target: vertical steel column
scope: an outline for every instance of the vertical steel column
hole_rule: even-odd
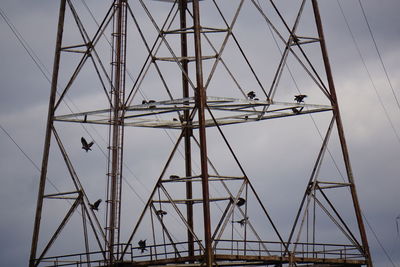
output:
[[[34,225],[29,266],[31,267],[36,266],[35,259],[36,257],[38,240],[40,229],[41,216],[43,204],[43,200],[45,189],[47,175],[47,171],[50,147],[54,117],[54,108],[56,97],[59,69],[61,53],[64,24],[66,4],[66,0],[61,0],[60,3],[58,23],[57,35],[53,68],[50,97],[49,101],[47,122],[46,131],[41,170],[40,181],[38,193],[37,205]]]
[[[197,86],[195,94],[196,106],[198,110],[200,145],[201,169],[203,203],[205,247],[205,260],[206,266],[211,267],[213,260],[212,249],[210,212],[209,193],[207,152],[206,137],[205,120],[206,98],[205,89],[203,83],[202,61],[201,38],[200,11],[199,0],[193,0],[193,12],[194,32],[195,52],[196,74],[196,78]]]
[[[112,149],[111,158],[111,172],[110,176],[111,180],[110,186],[109,213],[108,232],[109,254],[109,262],[112,266],[114,262],[115,251],[114,253],[116,242],[118,245],[118,227],[119,213],[118,215],[119,207],[119,187],[118,178],[119,180],[121,175],[120,164],[121,159],[120,156],[121,128],[121,112],[122,108],[121,103],[121,92],[123,92],[122,83],[121,79],[122,75],[123,53],[122,48],[123,44],[122,35],[124,34],[122,30],[123,24],[123,18],[124,14],[123,9],[125,0],[118,0],[117,4],[116,32],[112,33],[115,35],[115,44],[113,53],[115,53],[115,59],[113,63],[115,68],[114,75],[114,87],[112,88],[114,96],[112,122],[111,120],[112,128],[112,145],[110,149]]]
[[[180,36],[181,42],[181,55],[182,59],[181,62],[183,70],[182,77],[183,98],[189,97],[188,68],[188,63],[187,56],[188,58],[187,36],[186,29],[187,25],[186,22],[186,18],[187,0],[179,0],[180,18],[180,24],[181,32]],[[189,110],[185,110],[183,115],[186,126],[183,130],[184,132],[185,154],[185,173],[186,177],[192,176],[192,170],[191,147],[191,139],[192,131]],[[188,251],[189,257],[194,257],[194,238],[192,232],[188,229],[187,233],[188,239]],[[193,229],[193,202],[187,202],[187,221],[190,228]],[[188,181],[186,184],[186,199],[192,199],[193,196],[192,191],[192,182]]]
[[[372,267],[372,261],[369,249],[365,227],[363,222],[362,215],[357,195],[348,151],[342,122],[340,114],[334,82],[325,41],[321,18],[320,14],[317,0],[312,0],[313,7],[315,19],[319,37],[322,54],[330,92],[331,96],[331,103],[333,107],[333,113],[335,117],[343,156],[347,174],[350,185],[350,189],[353,201],[355,212],[360,233],[364,249],[364,255],[367,260],[367,266]]]

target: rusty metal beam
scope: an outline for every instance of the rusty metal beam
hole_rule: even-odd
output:
[[[320,46],[323,58],[325,70],[327,77],[329,89],[331,97],[331,104],[333,107],[333,113],[335,117],[343,157],[348,179],[350,184],[350,189],[355,211],[356,216],[364,251],[365,257],[367,261],[367,266],[371,267],[373,266],[366,233],[358,198],[355,185],[354,178],[350,162],[349,153],[347,147],[344,131],[337,98],[336,91],[331,68],[328,55],[319,8],[317,0],[312,0],[312,4],[317,28],[320,41]]]
[[[201,166],[202,186],[204,227],[205,255],[204,263],[207,267],[211,267],[213,260],[212,250],[211,229],[210,207],[209,198],[208,169],[206,135],[205,119],[206,101],[206,92],[203,83],[202,51],[201,44],[201,35],[200,12],[199,0],[193,0],[193,21],[196,64],[196,80],[197,84],[195,94],[196,104],[198,111],[200,146],[200,156]]]
[[[189,73],[188,64],[188,54],[187,31],[183,30],[187,28],[186,18],[187,4],[187,0],[179,0],[180,21],[180,25],[181,31],[180,35],[181,47],[181,55],[182,59],[181,62],[183,71],[182,72],[182,82],[183,98],[188,99],[190,95],[189,92],[189,84],[188,77]],[[186,123],[186,127],[181,130],[184,131],[185,162],[185,173],[186,177],[192,176],[192,167],[191,142],[192,130],[190,126],[191,125],[190,112],[187,108],[183,112],[183,119]],[[192,232],[194,227],[193,208],[193,203],[189,201],[186,203],[187,221],[190,229],[187,230],[188,247],[188,251],[189,257],[194,257],[194,238]],[[193,199],[193,191],[192,182],[189,178],[186,183],[186,199]],[[189,105],[189,101],[185,101],[183,105]]]
[[[43,200],[45,189],[46,183],[48,162],[49,156],[53,122],[54,120],[54,104],[55,106],[59,70],[61,53],[64,24],[66,4],[66,0],[61,0],[60,3],[58,23],[56,44],[52,78],[47,121],[45,141],[44,145],[42,162],[40,180],[37,203],[35,220],[32,241],[31,249],[29,266],[31,267],[35,266],[35,261],[37,250],[38,241],[40,229],[40,225],[43,205]]]

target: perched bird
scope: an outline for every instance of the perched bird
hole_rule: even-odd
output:
[[[240,207],[243,206],[246,202],[246,200],[242,198],[238,198],[238,200],[236,204],[239,208]]]
[[[306,96],[308,95],[299,94],[301,95],[295,95],[294,100],[298,103],[304,102],[304,98],[308,97]]]
[[[146,100],[142,100],[142,105],[149,103],[146,101]]]
[[[247,97],[252,100],[256,97],[256,95],[254,91],[249,91],[251,92],[247,93]]]
[[[178,119],[177,118],[173,118],[173,121],[178,121]]]
[[[173,179],[177,179],[181,178],[177,175],[170,175],[170,177],[168,178]]]
[[[98,199],[97,201],[92,204],[89,203],[90,208],[93,210],[98,211],[99,206],[102,201],[102,199]]]
[[[84,137],[82,137],[81,140],[82,145],[82,149],[84,149],[87,153],[89,149],[90,151],[91,149],[91,148],[94,143],[93,141],[89,143],[88,143]]]
[[[300,111],[302,111],[304,107],[299,108],[299,109],[295,107],[292,108],[293,113],[298,114],[302,112]]]
[[[157,102],[154,100],[149,100],[148,103],[151,104]],[[149,105],[149,108],[156,108],[156,105]]]
[[[162,217],[165,215],[167,215],[167,212],[161,209],[159,210],[158,211],[157,209],[156,214]]]
[[[239,223],[242,228],[247,222],[248,218],[249,217],[247,217],[240,220],[236,221],[232,221],[235,223]]]
[[[146,250],[147,250],[146,247],[146,239],[144,240],[140,240],[138,243],[139,248],[137,249],[141,250],[141,254],[142,253]]]

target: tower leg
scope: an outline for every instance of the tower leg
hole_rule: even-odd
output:
[[[333,108],[333,112],[336,122],[339,137],[348,180],[350,184],[350,189],[360,234],[362,241],[364,252],[365,257],[367,261],[367,265],[370,267],[373,267],[371,258],[366,234],[365,227],[363,221],[355,186],[354,179],[350,162],[349,155],[348,151],[341,118],[339,109],[333,77],[326,46],[324,36],[323,28],[317,0],[312,0],[313,9],[317,28],[320,42],[321,50],[328,82],[329,89],[331,97],[331,104]]]
[[[32,267],[37,265],[35,261],[37,250],[38,238],[39,236],[44,194],[46,183],[48,162],[54,117],[54,110],[55,104],[58,79],[59,68],[60,64],[61,50],[64,26],[65,13],[66,5],[66,0],[61,0],[60,2],[59,17],[58,22],[57,35],[53,68],[50,97],[49,101],[47,122],[43,154],[39,187],[35,219],[34,226],[31,249],[30,260],[29,266]]]

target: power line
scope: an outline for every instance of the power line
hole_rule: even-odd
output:
[[[352,31],[347,18],[345,14],[341,4],[340,4],[339,0],[337,0],[338,5],[345,22],[347,28],[351,36],[353,42],[360,58],[363,64],[365,70],[373,88],[380,104],[384,111],[386,117],[392,129],[399,144],[400,144],[400,135],[398,134],[393,122],[385,105],[379,93],[378,92],[376,85],[368,68],[365,60],[363,54],[362,56],[361,50]],[[380,54],[379,52],[378,50],[378,54]]]
[[[400,139],[386,108],[377,90],[377,88],[374,82],[371,74],[367,66],[364,58],[362,54],[359,46],[352,31],[347,18],[341,5],[339,1],[340,0],[337,0],[338,5],[345,22],[345,23],[350,34],[359,56],[363,64],[368,76],[374,90],[382,107],[389,122],[394,133],[397,138],[397,140],[400,144]],[[362,215],[370,230],[373,234],[379,245],[388,259],[392,264],[394,267],[395,265],[393,261],[387,251],[384,247],[378,236],[373,228],[364,214],[363,212]],[[380,55],[379,50],[377,50],[379,55]],[[375,45],[377,44],[374,41]],[[377,49],[377,46],[374,47]],[[360,4],[361,6],[361,1]],[[368,22],[367,23],[369,26]]]
[[[14,35],[27,53],[33,61],[44,77],[51,84],[50,73],[48,69],[47,69],[45,65],[40,59],[32,48],[8,17],[3,9],[0,8],[0,15],[4,20]],[[124,180],[128,186],[141,201],[145,203],[143,199],[125,177]],[[23,154],[29,159],[31,159],[28,156],[3,127],[1,127],[2,129],[9,137]],[[94,140],[95,139],[85,126],[81,124],[81,126],[88,135]],[[63,100],[64,103],[70,111],[72,113],[73,113],[72,109],[64,99]],[[96,144],[102,153],[107,157],[106,153],[103,150],[100,146]],[[129,172],[135,177],[136,177],[132,170],[126,166]],[[69,100],[75,108],[79,110],[70,98]],[[148,191],[148,189],[141,183],[139,179],[135,178],[140,182],[144,188]],[[32,161],[35,167],[40,171],[37,165]],[[55,189],[55,184],[50,181],[49,181]],[[93,128],[97,134],[101,137],[101,135]],[[56,94],[59,94],[58,89]],[[101,138],[103,141],[105,139]]]
[[[389,260],[391,263],[393,267],[397,267],[397,265],[395,264],[385,248],[384,247],[377,235],[373,228],[372,227],[364,214],[362,214],[363,217],[369,228],[373,234],[376,240],[386,256]]]
[[[361,0],[358,0],[359,4],[362,11],[363,16],[365,20],[367,26],[374,45],[376,51],[379,58],[380,62],[385,74],[387,80],[390,87],[395,100],[398,108],[400,112],[400,104],[395,92],[390,78],[389,77],[387,70],[386,65],[385,65],[379,49],[378,47],[373,33],[369,22],[367,18],[366,13],[363,6],[361,2]]]
[[[0,127],[2,130],[9,138],[19,150],[24,156],[35,168],[40,174],[40,169],[39,167],[33,160],[24,150],[16,141],[6,129],[0,124]],[[60,191],[57,187],[50,179],[51,178],[47,178],[47,179],[52,187],[58,192],[60,192]]]

